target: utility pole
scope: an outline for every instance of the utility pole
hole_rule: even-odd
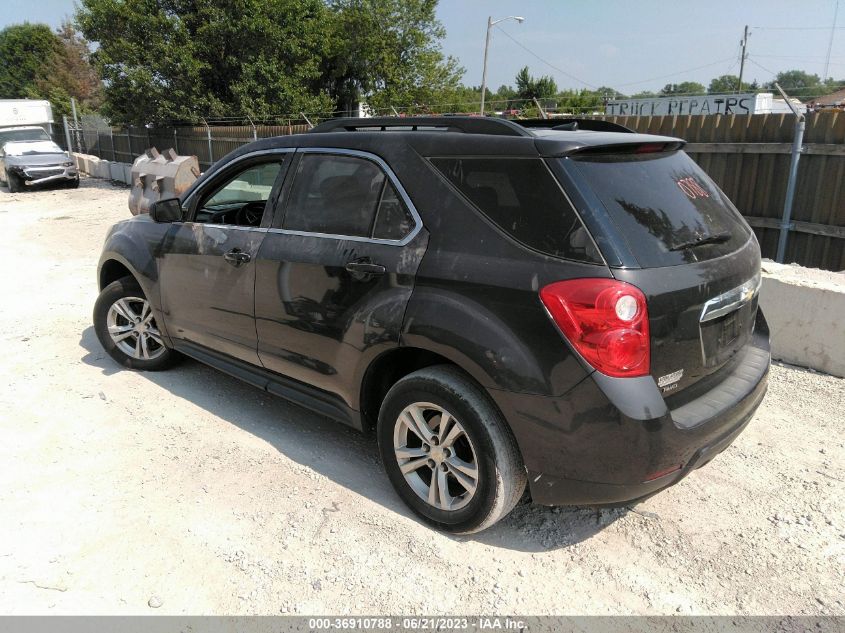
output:
[[[487,64],[491,30],[493,26],[503,21],[512,19],[521,24],[525,18],[521,16],[509,16],[497,20],[493,20],[492,16],[488,16],[486,35],[484,54],[481,93],[481,102],[480,113],[483,117],[485,110],[485,102],[487,82]]]
[[[741,40],[742,50],[740,68],[738,83],[736,90],[736,93],[739,94],[742,90],[742,82],[744,71],[744,66],[747,55],[746,50],[749,32],[749,28],[747,24],[744,28],[744,33],[742,41]]]
[[[485,45],[484,51],[482,80],[480,114],[483,116],[485,112],[485,98],[487,79],[487,62],[490,39],[490,35],[492,26],[492,16],[488,16]]]
[[[837,18],[838,16],[839,0],[836,1],[834,16],[827,52],[825,67],[822,78],[822,82],[826,82],[829,76],[829,68],[831,52],[835,34]]]

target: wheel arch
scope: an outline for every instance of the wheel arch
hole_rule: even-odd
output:
[[[138,281],[137,277],[125,262],[120,260],[115,257],[110,257],[101,263],[98,275],[98,288],[101,291],[110,284],[119,279],[129,276]]]
[[[364,372],[361,384],[359,401],[362,427],[365,432],[375,428],[378,418],[379,410],[386,394],[397,381],[415,371],[435,365],[448,365],[453,366],[472,377],[464,368],[448,358],[430,350],[418,347],[401,346],[384,352],[371,361]]]

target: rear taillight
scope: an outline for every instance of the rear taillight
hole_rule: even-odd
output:
[[[557,325],[569,341],[587,362],[604,374],[615,377],[630,377],[648,375],[650,368],[650,343],[648,317],[645,297],[641,291],[633,285],[610,279],[587,278],[556,282],[540,289],[540,298]]]

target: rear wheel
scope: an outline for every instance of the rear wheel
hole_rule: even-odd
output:
[[[508,514],[521,497],[526,485],[526,474],[513,436],[499,412],[482,389],[456,368],[444,365],[419,370],[401,379],[387,393],[379,415],[378,435],[381,457],[392,484],[407,505],[424,520],[442,529],[458,533],[473,533],[487,528]]]
[[[177,359],[177,353],[165,346],[163,338],[154,318],[152,309],[138,283],[132,277],[126,277],[109,284],[100,294],[94,307],[94,325],[97,336],[106,352],[121,365],[133,369],[156,371],[168,368]]]
[[[24,190],[24,185],[23,181],[20,177],[13,173],[9,172],[7,175],[8,181],[8,186],[10,193],[15,193],[20,192]]]

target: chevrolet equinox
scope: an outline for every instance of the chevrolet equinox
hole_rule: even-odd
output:
[[[162,370],[184,354],[359,430],[374,430],[387,476],[403,501],[424,520],[444,530],[468,534],[488,527],[510,512],[527,488],[535,504],[626,505],[671,486],[726,448],[748,423],[765,394],[770,359],[768,329],[758,303],[760,252],[756,237],[732,203],[684,151],[681,139],[639,134],[610,122],[581,120],[512,121],[478,117],[331,119],[305,134],[263,139],[239,148],[213,165],[181,198],[157,201],[149,212],[114,225],[107,236],[98,270],[100,294],[93,313],[97,337],[114,360],[131,369]]]

